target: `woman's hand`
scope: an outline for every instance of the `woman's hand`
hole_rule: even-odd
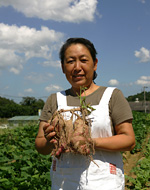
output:
[[[55,137],[56,133],[54,130],[54,126],[52,126],[56,123],[53,123],[53,125],[48,124],[50,123],[45,123],[43,126],[43,128],[44,136],[49,143],[53,144],[53,147],[54,149],[59,146],[58,143],[58,142]],[[69,150],[64,149],[63,145],[60,145],[62,146],[58,148],[55,154],[55,155],[58,159],[60,157],[62,153],[67,152],[69,152]],[[52,149],[52,153],[53,155],[53,151]]]
[[[77,153],[79,153],[83,155],[89,155],[90,153],[90,148],[89,144],[93,143],[91,141],[91,139],[88,139],[81,135],[81,136],[78,134],[73,134],[72,138],[71,139],[71,144],[74,149]]]
[[[47,122],[43,121],[41,121],[39,125],[39,130],[37,136],[35,140],[35,146],[38,152],[44,155],[50,154],[52,151],[54,147],[54,145],[56,142],[56,140],[54,138],[55,134],[54,129],[54,127]]]
[[[54,137],[56,134],[56,132],[54,132],[54,127],[48,123],[45,123],[43,126],[44,137],[48,140],[46,141],[49,141],[51,143],[56,143],[56,139],[55,141]]]

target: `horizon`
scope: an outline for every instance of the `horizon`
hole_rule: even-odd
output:
[[[27,97],[31,98],[35,98],[37,100],[41,99],[45,102],[47,100],[48,96],[46,97],[47,96],[43,97],[37,97],[37,98],[33,96],[29,96],[19,97],[20,96],[16,97],[11,98],[13,99],[9,98],[11,96],[7,95],[6,96],[2,97],[4,96],[0,96],[2,98],[9,99],[11,101],[12,99],[15,103],[20,104],[22,103],[20,102],[24,99],[22,98],[27,98]],[[144,93],[144,91],[140,91],[142,92],[136,94],[130,95],[127,97],[125,97],[126,99],[130,97],[131,96],[135,96],[139,94]],[[14,100],[16,99],[21,99],[21,100],[17,102],[17,101]],[[150,91],[147,91],[145,90],[146,93],[150,93]],[[144,100],[144,95],[143,97],[143,102]],[[136,102],[136,99],[135,100]]]

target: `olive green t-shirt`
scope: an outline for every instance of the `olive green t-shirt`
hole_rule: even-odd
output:
[[[109,113],[112,123],[113,127],[123,122],[128,120],[133,119],[132,112],[130,107],[127,101],[120,90],[119,89],[115,89],[112,94],[109,104]],[[48,98],[43,108],[40,118],[41,121],[46,121],[50,119],[53,114],[57,109],[57,101],[56,92],[55,94],[51,94]],[[87,96],[86,97],[86,103],[91,105],[98,105],[101,99],[104,92],[107,87],[100,86],[98,89],[91,94]],[[69,89],[64,92],[66,92],[67,102],[67,106],[80,106],[80,101],[78,96],[71,91],[71,89]]]

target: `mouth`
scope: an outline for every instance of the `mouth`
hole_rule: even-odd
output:
[[[84,75],[76,75],[74,77],[73,75],[73,79],[76,81],[78,81],[82,80]]]
[[[80,78],[84,77],[84,75],[73,75],[74,78]]]

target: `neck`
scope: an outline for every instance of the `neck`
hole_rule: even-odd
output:
[[[80,88],[74,88],[72,87],[71,89],[73,93],[77,95],[78,93],[80,95],[81,92],[81,96],[86,96],[92,93],[100,87],[93,83],[89,86],[91,87],[84,87],[83,85],[83,88],[80,93]]]

